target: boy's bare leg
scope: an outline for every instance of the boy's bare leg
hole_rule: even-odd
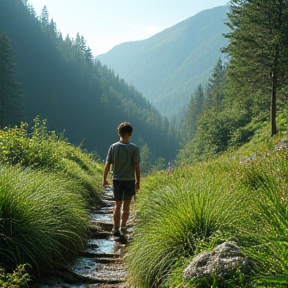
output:
[[[127,222],[129,217],[130,212],[130,208],[131,200],[127,201],[124,201],[123,204],[122,222],[121,225],[122,227],[126,227]]]
[[[113,215],[114,229],[119,229],[120,227],[121,211],[122,201],[115,201],[114,211]]]

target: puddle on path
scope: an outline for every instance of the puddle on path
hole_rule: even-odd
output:
[[[114,238],[113,240],[112,237],[109,239],[92,239],[88,241],[89,247],[91,247],[86,250],[86,252],[97,254],[95,253],[115,253],[115,243]]]

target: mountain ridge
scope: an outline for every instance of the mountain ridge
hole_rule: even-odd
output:
[[[103,65],[107,65],[111,69],[128,83],[132,85],[139,91],[162,113],[166,116],[170,116],[178,113],[181,108],[187,104],[191,96],[198,85],[206,83],[217,61],[221,55],[220,49],[226,45],[227,41],[222,34],[229,30],[224,24],[224,22],[229,6],[225,5],[205,10],[162,31],[147,39],[143,40],[122,43],[117,45],[109,51],[96,57]],[[174,113],[169,112],[172,109]]]

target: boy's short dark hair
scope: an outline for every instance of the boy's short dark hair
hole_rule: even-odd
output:
[[[128,134],[126,133],[131,133],[133,132],[133,128],[131,124],[128,122],[124,122],[120,124],[117,129],[118,130],[118,134],[123,135]]]

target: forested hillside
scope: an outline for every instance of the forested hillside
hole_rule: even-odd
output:
[[[44,8],[40,17],[36,17],[34,10],[25,0],[0,0],[0,32],[1,38],[0,45],[0,74],[1,128],[11,125],[19,124],[20,120],[30,123],[38,114],[41,119],[47,119],[48,130],[54,130],[58,133],[65,131],[64,137],[68,138],[71,143],[78,145],[82,142],[82,147],[91,151],[95,151],[104,159],[109,145],[118,139],[116,127],[120,122],[127,121],[131,122],[135,128],[133,136],[133,141],[142,147],[146,144],[151,154],[151,162],[159,158],[173,159],[177,151],[177,138],[169,125],[168,120],[162,117],[159,113],[134,87],[127,84],[110,70],[98,62],[94,63],[94,57],[83,36],[78,34],[73,38],[68,36],[63,37],[56,24],[49,16],[48,10]]]
[[[222,35],[229,30],[224,23],[227,18],[226,14],[229,10],[229,6],[222,6],[203,11],[192,17],[170,28],[165,30],[146,40],[125,43],[118,45],[108,52],[102,55],[96,56],[102,64],[106,64],[122,77],[130,84],[132,84],[143,93],[146,98],[153,103],[158,110],[165,115],[179,115],[179,111],[186,107],[190,97],[199,83],[205,84],[207,81],[218,59],[221,55],[220,49],[227,45],[228,41]]]
[[[288,36],[287,32],[288,22],[288,3],[281,1],[250,1],[232,0],[231,5],[231,11],[228,15],[229,19],[227,23],[230,31],[224,35],[230,41],[223,51],[230,60],[227,64],[220,59],[215,66],[208,82],[198,87],[192,95],[189,103],[184,125],[187,132],[184,135],[186,144],[178,156],[179,163],[191,164],[195,161],[212,158],[229,149],[236,149],[249,141],[268,120],[270,124],[270,131],[267,138],[278,134],[277,116],[287,112],[288,86],[287,78],[288,64]],[[278,120],[282,124],[287,121],[282,115]]]

